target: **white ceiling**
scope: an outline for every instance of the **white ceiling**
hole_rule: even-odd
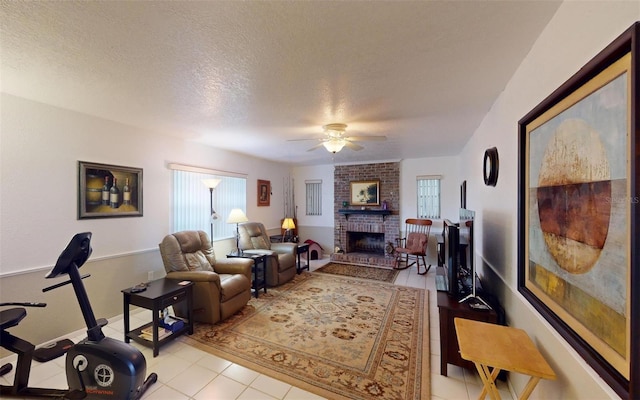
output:
[[[81,1],[1,1],[1,91],[14,95],[189,140],[273,160],[306,165],[458,155],[558,7],[561,1],[241,1]],[[320,137],[323,124],[347,123],[349,135],[387,135],[387,142],[363,142],[363,151],[343,150],[334,156],[322,148],[306,152],[318,142],[287,140]]]

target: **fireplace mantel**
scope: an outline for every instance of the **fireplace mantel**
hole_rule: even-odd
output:
[[[356,214],[377,215],[381,215],[384,221],[386,216],[392,214],[392,211],[388,210],[378,209],[341,209],[337,211],[344,216],[348,220],[350,214]]]

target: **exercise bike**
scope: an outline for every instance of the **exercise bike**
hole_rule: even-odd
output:
[[[80,276],[79,269],[91,255],[92,249],[90,245],[91,233],[87,232],[75,235],[59,257],[56,264],[45,278],[55,278],[68,273],[70,280],[44,288],[44,292],[72,283],[87,329],[87,337],[69,349],[66,356],[65,367],[69,390],[27,387],[35,345],[10,334],[5,330],[17,325],[27,314],[25,309],[21,307],[0,311],[1,346],[18,355],[13,386],[1,386],[0,395],[12,397],[40,397],[74,399],[139,399],[150,386],[157,381],[157,376],[154,372],[145,380],[146,368],[146,360],[141,352],[128,344],[105,336],[101,327],[107,324],[106,319],[96,320],[82,280],[90,275]],[[1,303],[0,306],[9,305],[44,307],[45,303]],[[11,363],[0,367],[0,377],[11,370]]]

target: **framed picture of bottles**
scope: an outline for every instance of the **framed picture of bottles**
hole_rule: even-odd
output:
[[[78,198],[78,219],[124,217],[143,216],[143,170],[139,168],[101,164],[79,161]]]

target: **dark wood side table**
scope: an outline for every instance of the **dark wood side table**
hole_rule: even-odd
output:
[[[282,243],[283,241],[283,235],[273,235],[269,237],[269,238],[272,243]]]
[[[186,332],[193,335],[192,292],[193,282],[186,281],[180,282],[169,279],[161,279],[149,282],[148,281],[146,290],[140,292],[136,292],[131,288],[122,290],[124,297],[124,342],[129,343],[131,339],[146,346],[152,347],[154,358],[158,355],[160,347],[167,342]],[[165,308],[185,300],[187,304],[188,316],[184,326],[180,329],[161,339],[160,340],[158,331],[160,319],[160,312]],[[152,311],[152,322],[144,325],[130,331],[130,305],[138,306]],[[152,341],[146,340],[141,336],[142,330],[152,326],[153,337]]]
[[[298,241],[297,237],[294,235],[284,236],[286,235],[271,235],[273,236],[269,236],[270,242],[273,243],[286,243],[290,242],[295,243]]]
[[[297,257],[297,273],[299,274],[305,269],[309,271],[310,258],[309,251],[309,245],[308,243],[304,243],[302,244],[298,244],[297,247],[296,251]],[[301,265],[301,254],[303,254],[306,253],[306,264],[303,268]]]
[[[227,258],[245,258],[253,260],[252,273],[253,273],[252,288],[256,298],[258,298],[260,289],[264,289],[264,293],[267,293],[266,275],[267,257],[269,257],[265,254],[256,254],[236,251],[229,254],[227,254]]]
[[[456,317],[468,319],[495,324],[502,323],[503,318],[502,311],[499,305],[495,304],[489,304],[494,308],[490,310],[484,310],[474,309],[470,307],[469,303],[459,303],[457,298],[452,297],[446,292],[437,291],[437,304],[439,311],[440,344],[441,364],[441,375],[447,376],[447,365],[451,364],[465,368],[475,370],[475,366],[473,362],[463,359],[460,354],[454,321]],[[444,274],[443,267],[437,267],[436,271],[438,275]]]

